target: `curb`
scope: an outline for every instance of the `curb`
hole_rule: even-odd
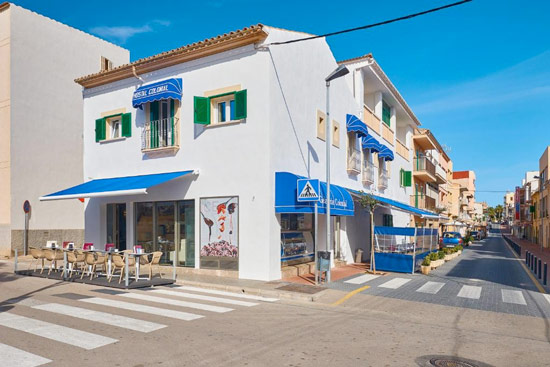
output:
[[[186,280],[176,280],[176,285],[185,285],[198,287],[208,289],[220,290],[225,291],[242,294],[246,294],[283,299],[286,299],[305,302],[315,302],[328,291],[328,288],[315,294],[303,294],[294,292],[282,291],[275,289],[274,290],[248,287],[242,287],[234,285],[227,285]]]

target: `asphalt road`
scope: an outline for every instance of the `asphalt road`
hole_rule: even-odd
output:
[[[411,301],[432,303],[442,305],[521,315],[550,318],[550,295],[540,293],[521,265],[522,260],[518,259],[507,245],[499,233],[490,233],[486,239],[475,242],[464,250],[462,255],[432,271],[427,276],[419,274],[392,274],[375,278],[366,276],[364,282],[354,281],[355,277],[344,279],[331,285],[335,289],[350,291],[366,285],[371,286],[361,293]]]
[[[330,289],[317,303],[301,303],[281,300],[244,298],[239,294],[214,293],[204,289],[173,287],[158,287],[153,290],[114,291],[100,287],[12,275],[9,262],[0,262],[0,367],[67,366],[122,366],[126,367],[179,366],[424,366],[428,356],[439,355],[466,358],[477,362],[472,366],[547,366],[550,359],[550,326],[547,319],[514,313],[487,311],[474,307],[454,307],[441,302],[413,301],[395,296],[417,281],[439,281],[445,279],[445,285],[437,294],[456,281],[469,282],[469,275],[458,272],[464,265],[447,263],[437,276],[406,276],[412,279],[396,289],[382,288],[384,293],[375,294],[375,283],[365,292],[357,294],[336,306],[337,301],[350,293]],[[467,251],[461,261],[476,269],[477,256],[499,257],[501,264],[514,264],[500,247],[500,239],[492,239]],[[527,291],[509,284],[507,279],[490,275],[474,284],[482,284],[481,299],[486,295],[485,283],[495,284],[502,289]],[[392,275],[383,278],[387,281],[405,276]],[[378,277],[371,282],[383,282]]]

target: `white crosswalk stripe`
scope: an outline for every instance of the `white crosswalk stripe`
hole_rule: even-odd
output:
[[[35,367],[43,365],[52,361],[46,358],[30,353],[24,351],[4,344],[0,343],[0,366],[21,367]]]
[[[6,312],[0,313],[0,325],[25,332],[42,337],[89,350],[106,345],[117,342],[117,340],[99,335],[46,322]]]
[[[205,304],[183,301],[147,295],[148,294],[134,293],[126,293],[118,295],[121,297],[130,298],[132,299],[145,301],[164,304],[177,306],[191,308],[213,312],[219,313],[223,313],[233,311],[233,309],[229,308],[216,306]],[[151,290],[146,293],[152,292]]]
[[[344,281],[344,283],[355,284],[363,284],[376,278],[380,276],[379,275],[369,274],[365,274],[363,275],[362,275],[346,281]]]
[[[158,330],[167,326],[165,325],[127,317],[104,312],[97,311],[76,307],[55,303],[50,303],[34,306],[32,308],[55,313],[92,321],[145,333]]]
[[[236,298],[240,298],[268,302],[274,302],[280,300],[277,298],[273,298],[261,296],[254,295],[242,294],[232,292],[224,291],[209,289],[205,289],[197,287],[189,286],[176,286],[171,288],[177,289],[197,292],[202,293],[212,294],[232,297]]]
[[[550,294],[542,294],[546,300],[550,303]]]
[[[92,298],[79,299],[83,302],[101,305],[121,309],[133,311],[150,314],[158,316],[173,318],[186,321],[190,321],[204,317],[201,315],[161,308],[132,303],[97,297]]]
[[[245,301],[233,300],[224,298],[208,296],[189,293],[185,292],[173,291],[162,289],[157,289],[146,292],[151,293],[161,294],[180,297],[209,301],[220,303],[224,303],[234,305],[249,307],[258,305],[258,303],[247,302]]]
[[[400,278],[394,278],[389,281],[382,284],[377,287],[379,287],[393,289],[397,289],[399,288],[410,281],[412,279]]]
[[[422,286],[416,290],[418,292],[432,294],[437,294],[441,288],[445,285],[445,283],[439,282],[428,281]]]
[[[501,290],[502,294],[502,301],[506,303],[510,303],[522,305],[526,305],[526,302],[524,297],[521,291],[515,290],[503,289]]]
[[[473,299],[479,299],[481,293],[482,287],[476,286],[463,285],[459,292],[457,296],[458,297]]]

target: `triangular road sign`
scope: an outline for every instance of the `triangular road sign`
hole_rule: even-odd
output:
[[[309,181],[307,181],[304,187],[298,197],[298,199],[315,199],[319,198],[319,196]]]

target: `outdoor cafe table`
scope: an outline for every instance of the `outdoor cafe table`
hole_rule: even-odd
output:
[[[135,278],[137,282],[140,279],[144,280],[149,278],[141,278],[139,277],[140,273],[140,257],[143,256],[147,256],[152,254],[153,253],[140,252],[142,253],[132,252],[134,253],[129,253],[126,255],[131,256],[132,256],[136,258],[136,273]]]

